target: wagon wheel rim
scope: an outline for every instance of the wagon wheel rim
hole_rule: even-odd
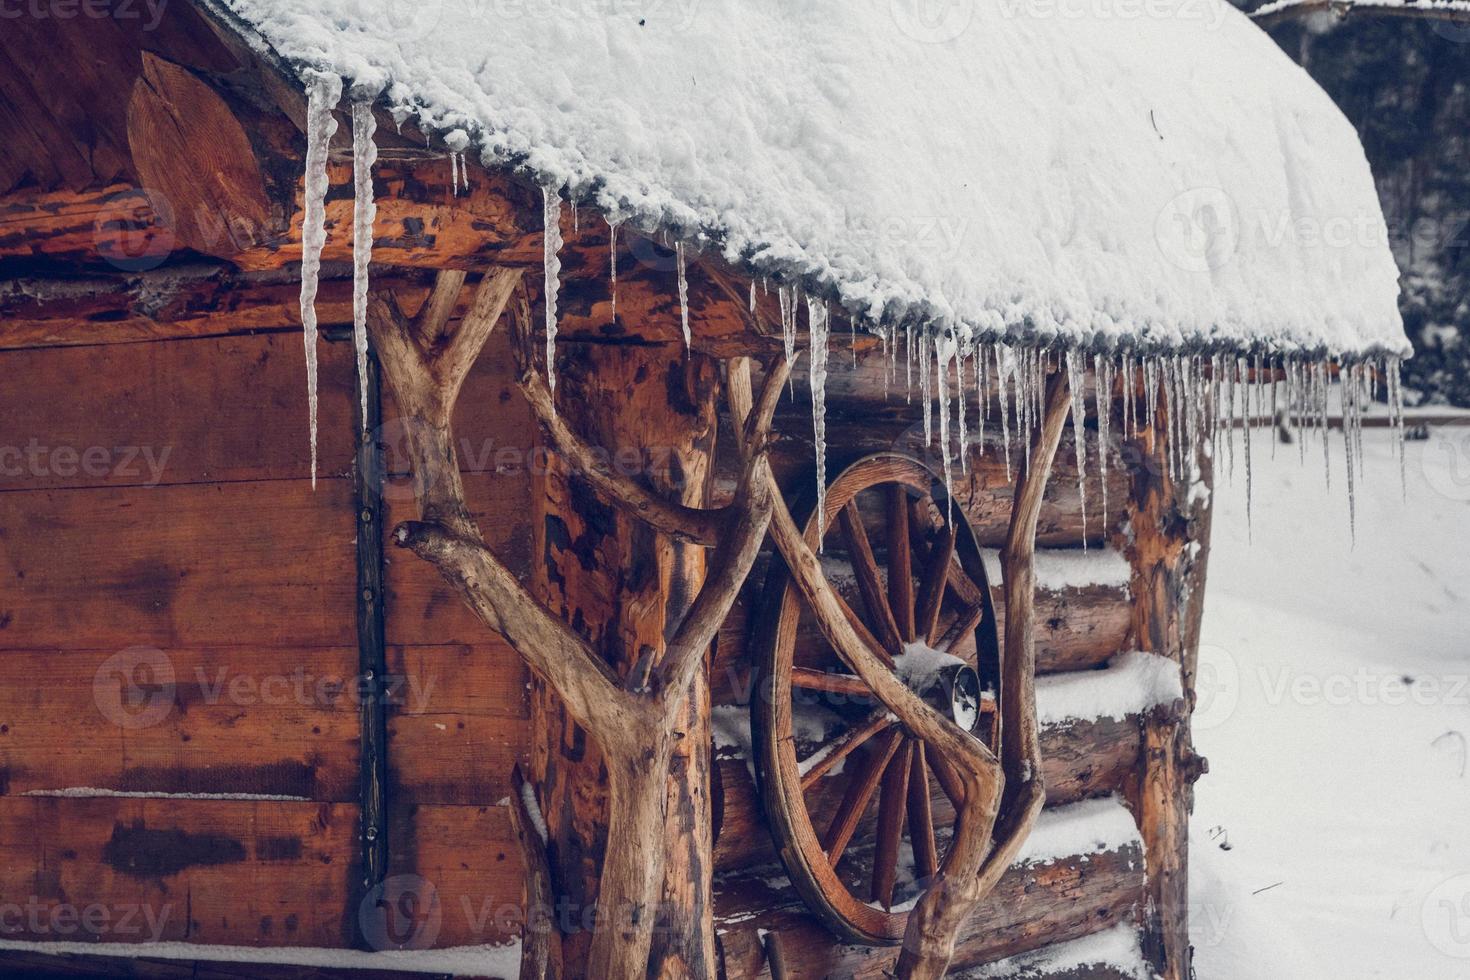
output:
[[[767,582],[756,648],[756,696],[751,703],[758,781],[773,835],[791,881],[817,916],[842,939],[869,944],[895,944],[902,939],[912,905],[944,859],[950,826],[964,794],[949,759],[900,724],[821,640],[797,642],[805,603],[778,559]],[[921,462],[902,454],[886,453],[860,459],[834,478],[825,497],[824,573],[846,569],[853,578],[844,603],[860,635],[866,633],[908,686],[1000,754],[1000,682],[994,611],[974,534],[959,506],[949,507],[940,479]],[[840,698],[842,724],[813,743],[796,732],[808,707],[832,708]],[[819,539],[815,507],[803,525],[810,546]],[[811,661],[813,655],[829,662],[820,670]]]

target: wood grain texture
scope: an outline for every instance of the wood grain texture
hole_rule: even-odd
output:
[[[0,894],[23,905],[32,900],[44,913],[26,919],[16,938],[51,939],[61,938],[137,942],[155,939],[252,945],[342,946],[350,944],[357,808],[349,804],[161,799],[33,799],[0,797]],[[99,909],[107,925],[88,929],[86,919],[51,918],[63,907]]]

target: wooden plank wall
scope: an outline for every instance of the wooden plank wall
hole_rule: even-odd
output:
[[[0,903],[33,899],[47,909],[84,903],[169,909],[162,938],[251,945],[348,945],[356,933],[358,718],[351,682],[358,667],[354,621],[353,372],[348,344],[321,345],[320,478],[314,491],[307,476],[304,363],[298,333],[289,330],[248,335],[0,351],[0,448],[45,449],[0,473],[0,662],[8,675],[0,699]],[[505,643],[484,629],[426,566],[388,545],[385,577],[389,704],[390,873],[438,901],[435,946],[501,941],[515,932],[521,871],[504,810],[510,770],[528,751],[527,673]],[[529,567],[529,467],[539,465],[529,415],[512,386],[504,334],[494,338],[465,388],[456,425],[468,493],[485,536],[518,572]],[[1015,914],[967,939],[962,960],[1008,954],[1127,920],[1142,888],[1136,853],[1114,853],[1005,883]],[[1138,724],[1132,719],[1048,730],[1044,740],[1053,804],[1115,793],[1138,764]],[[1042,594],[1041,670],[1091,670],[1126,644],[1126,594],[1100,588]],[[917,406],[874,395],[875,354],[854,370],[836,356],[829,430],[834,457],[892,447],[916,450]],[[718,764],[724,804],[715,860],[723,875],[775,860],[743,761]],[[731,977],[761,970],[755,928],[768,920],[803,934],[842,970],[855,954],[828,946],[789,891],[764,897],[766,912],[721,935]],[[713,677],[716,704],[739,704],[749,669],[745,640],[748,612],[765,576],[759,567],[719,639]],[[987,545],[1001,540],[1011,489],[994,458],[975,464],[960,496]],[[1041,521],[1043,542],[1055,547],[1081,543],[1071,448],[1064,444]],[[782,413],[779,466],[792,491],[810,464],[809,423],[801,393]],[[413,511],[390,398],[381,435],[390,468],[382,499],[387,530]],[[1128,477],[1115,465],[1106,522],[1093,513],[1088,534],[1096,544],[1119,529]],[[1063,894],[1074,911],[1064,937],[1038,934],[1026,918]],[[46,796],[80,788],[132,793],[290,797],[276,800]],[[731,878],[721,886],[719,915],[739,918],[750,896]],[[43,916],[41,928],[6,929],[11,938],[63,939]],[[888,962],[880,953],[862,955],[862,973]],[[1089,499],[1101,499],[1097,473],[1089,472]],[[82,938],[143,939],[115,931]]]

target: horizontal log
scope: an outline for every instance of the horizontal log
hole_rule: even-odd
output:
[[[405,973],[400,969],[366,969],[355,967],[333,968],[210,959],[219,954],[202,945],[198,950],[198,959],[169,959],[119,955],[34,952],[0,948],[0,975],[24,977],[34,980],[68,980],[75,978],[99,978],[137,980],[403,980]],[[416,974],[420,977],[432,977],[436,974]],[[448,975],[440,975],[441,980],[447,980]]]
[[[1140,719],[1135,718],[1101,720],[1046,727],[1040,733],[1048,806],[1057,806],[1121,790],[1138,765],[1141,739]],[[746,760],[725,755],[717,758],[718,779],[722,793],[722,816],[716,836],[714,854],[716,870],[728,871],[776,863],[777,855]],[[819,787],[807,796],[810,805],[822,816],[834,811],[840,797],[841,779],[835,779],[833,789],[824,795]],[[937,824],[947,824],[953,820],[953,809],[947,797],[936,791],[930,804]],[[854,837],[860,840],[871,834],[876,812],[868,814]]]
[[[120,344],[277,330],[300,330],[299,276],[290,269],[245,274],[223,265],[192,265],[77,279],[16,278],[0,285],[0,349],[78,345]],[[322,328],[352,324],[352,282],[340,266],[325,267],[315,307]],[[392,288],[406,309],[414,310],[427,294],[430,273],[400,272],[374,275],[374,288]]]
[[[1101,585],[1059,590],[1038,590],[1035,599],[1035,638],[1038,675],[1090,669],[1100,666],[1112,656],[1126,648],[1131,616],[1127,589]],[[993,587],[992,592],[999,629],[1004,630],[1003,588]]]
[[[159,343],[10,351],[0,354],[0,369],[8,379],[0,399],[7,429],[0,450],[0,490],[298,479],[310,476],[305,353],[298,333]],[[350,477],[355,453],[353,410],[355,384],[353,355],[349,344],[319,344],[318,416],[319,474]]]
[[[1004,876],[963,929],[956,948],[952,969],[959,970],[1054,943],[1079,938],[1133,919],[1144,892],[1142,850],[1135,842],[1106,851],[1014,867]],[[721,940],[727,977],[758,977],[764,962],[760,933],[780,933],[791,978],[847,977],[876,980],[890,976],[899,951],[896,947],[841,946],[803,907],[793,890],[768,877],[727,875],[716,879],[716,928]]]
[[[334,802],[355,802],[358,782],[357,655],[356,648],[230,648],[210,649],[7,650],[0,653],[0,663],[14,682],[0,686],[0,793],[15,796],[81,787],[128,792],[279,795]]]
[[[0,492],[0,577],[8,584],[0,600],[0,643],[11,649],[121,649],[142,645],[161,647],[333,647],[352,635],[355,524],[351,485],[344,480],[322,480],[314,491],[306,480],[202,485]]]
[[[97,799],[0,797],[0,904],[20,907],[26,914],[6,918],[7,939],[142,942],[154,940],[277,946],[344,946],[352,939],[358,808],[348,804],[104,798]]]

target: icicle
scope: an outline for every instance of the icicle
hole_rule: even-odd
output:
[[[1393,357],[1388,360],[1386,365],[1389,408],[1391,425],[1395,438],[1400,463],[1401,479],[1401,489],[1404,499],[1407,499],[1405,430],[1401,372],[1401,358]]]
[[[785,354],[788,367],[794,364],[796,356],[796,339],[798,291],[796,286],[778,285],[778,296]],[[794,398],[794,378],[788,374],[788,391]]]
[[[1340,375],[1342,390],[1342,412],[1347,488],[1350,524],[1350,539],[1355,544],[1355,522],[1356,510],[1355,487],[1356,480],[1354,452],[1356,447],[1355,419],[1357,394],[1357,364],[1344,365]]]
[[[952,487],[951,480],[952,460],[951,447],[949,439],[949,396],[948,379],[949,365],[954,353],[954,343],[948,338],[936,336],[934,340],[938,405],[942,468],[943,472],[942,476],[947,498],[952,500]]]
[[[574,228],[574,235],[580,235],[579,214],[578,201],[574,198],[570,201]]]
[[[450,152],[451,168],[451,188],[453,196],[458,197],[459,191],[459,177],[458,172],[459,154],[454,152]]]
[[[373,194],[372,169],[378,156],[374,138],[376,123],[371,100],[353,102],[352,110],[354,166],[353,308],[354,312],[353,333],[360,400],[360,416],[363,432],[367,424],[367,378],[368,344],[366,313],[376,207]]]
[[[1024,462],[1029,471],[1031,463],[1032,422],[1033,400],[1031,390],[1031,383],[1033,376],[1031,365],[1036,352],[1032,349],[1023,347],[1019,352],[1017,379],[1017,392],[1018,406],[1017,433],[1022,445]]]
[[[1077,476],[1081,516],[1083,549],[1087,548],[1085,480],[1085,394],[1083,388],[1085,380],[1085,366],[1080,352],[1068,348],[1065,352],[1065,367],[1070,394]]]
[[[1100,354],[1094,354],[1094,371],[1097,384],[1095,399],[1099,431],[1098,442],[1099,469],[1101,480],[1102,513],[1105,523],[1108,515],[1107,484],[1108,480],[1109,430],[1112,394],[1112,361]]]
[[[307,150],[305,164],[300,303],[307,371],[309,429],[312,488],[316,483],[317,455],[317,373],[317,318],[314,305],[318,289],[321,254],[326,239],[324,202],[328,187],[326,165],[330,142],[338,127],[332,112],[341,98],[342,80],[334,74],[311,71],[306,76],[308,98],[307,119]]]
[[[749,311],[754,315],[757,303],[756,296],[756,283],[753,277],[750,284],[749,301]]]
[[[611,304],[611,317],[615,322],[617,317],[617,240],[620,221],[608,221],[610,241]]]
[[[977,344],[975,355],[975,382],[977,402],[977,442],[981,455],[985,453],[985,428],[990,409],[989,403],[987,357],[984,344]]]
[[[558,188],[543,184],[543,219],[544,223],[543,248],[544,291],[546,346],[546,369],[549,387],[554,391],[556,382],[555,367],[555,344],[557,329],[557,306],[561,263],[559,253],[562,243],[560,223],[562,205]]]
[[[675,244],[677,275],[677,284],[680,307],[681,326],[686,352],[691,347],[691,335],[688,306],[688,288],[686,266],[685,243],[680,239]]]
[[[463,189],[467,194],[470,189],[468,178],[468,170],[466,156],[461,152],[460,159],[460,173]]]
[[[849,332],[851,359],[851,365],[856,368],[857,362],[857,339],[856,318],[849,315]]]
[[[968,473],[967,450],[967,419],[964,377],[966,351],[961,347],[955,331],[952,326],[950,336],[950,343],[956,348],[955,361],[956,395],[955,399],[959,444],[959,460],[962,475]]]
[[[1125,354],[1123,358],[1122,371],[1123,381],[1123,430],[1124,438],[1131,439],[1135,436],[1133,415],[1134,411],[1134,395],[1136,380],[1131,354]]]
[[[1011,481],[1010,427],[1008,417],[1008,397],[1009,380],[1005,361],[1010,353],[1004,343],[997,343],[994,348],[999,406],[999,417],[1002,429],[1003,441],[1003,453],[1007,483]]]
[[[905,325],[906,381],[906,393],[905,398],[906,404],[911,402],[912,394],[912,381],[914,349],[913,328],[912,323],[908,321]]]
[[[1243,396],[1245,412],[1244,445],[1243,445],[1246,485],[1246,509],[1248,541],[1252,539],[1252,475],[1252,445],[1251,432],[1253,420],[1250,401],[1250,385],[1251,381],[1249,365],[1244,357],[1238,357],[1237,362],[1237,369],[1241,374],[1246,386]]]
[[[923,426],[925,445],[932,446],[932,390],[930,368],[930,353],[932,340],[929,329],[921,327],[918,336],[920,376],[920,393],[923,406]]]
[[[1330,490],[1330,458],[1328,405],[1329,399],[1329,364],[1324,360],[1318,364],[1318,414],[1321,433],[1324,459],[1324,470],[1326,478],[1326,487]]]
[[[809,322],[810,344],[810,381],[814,430],[814,440],[817,475],[817,510],[819,551],[821,540],[825,533],[826,466],[825,421],[825,386],[827,371],[828,341],[828,311],[825,303],[809,297],[807,301]]]

